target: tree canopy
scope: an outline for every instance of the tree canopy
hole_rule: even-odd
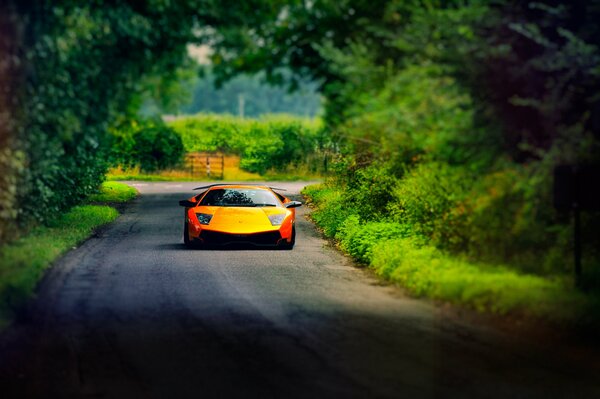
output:
[[[187,43],[210,45],[214,79],[219,84],[239,74],[263,73],[267,80],[294,89],[303,78],[314,82],[325,99],[325,121],[343,156],[338,164],[340,186],[347,187],[363,218],[387,217],[416,223],[438,246],[483,255],[483,248],[494,248],[508,255],[536,248],[558,248],[564,256],[566,224],[553,212],[550,201],[552,167],[561,163],[598,163],[600,61],[599,0],[568,2],[556,0],[535,1],[347,0],[252,0],[243,2],[208,0],[96,0],[85,2],[38,0],[8,0],[0,5],[1,38],[0,91],[1,241],[29,222],[47,222],[94,191],[105,174],[107,128],[134,116],[143,102],[142,93],[154,90],[169,101],[169,84],[181,76],[177,73],[185,63]],[[429,209],[402,198],[437,196]],[[444,193],[434,190],[441,176],[452,183]],[[383,182],[381,190],[370,190],[368,197],[359,196],[376,181]],[[584,225],[594,226],[594,215]],[[436,218],[445,223],[429,223]]]

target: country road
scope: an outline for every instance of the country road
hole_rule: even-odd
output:
[[[600,362],[594,350],[569,344],[551,345],[543,340],[517,338],[474,317],[461,318],[429,302],[405,297],[398,288],[386,286],[327,245],[306,216],[310,208],[298,208],[296,247],[291,251],[256,249],[187,250],[182,243],[183,210],[176,203],[190,196],[197,183],[132,183],[143,195],[128,205],[118,220],[63,257],[48,273],[28,314],[0,337],[0,398],[255,398],[432,398],[463,397],[488,398],[600,398]],[[301,199],[299,192],[305,183],[279,183],[293,199]]]

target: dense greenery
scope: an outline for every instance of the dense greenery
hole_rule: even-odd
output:
[[[327,167],[328,153],[331,146],[329,137],[319,121],[288,116],[269,116],[259,119],[246,119],[224,115],[201,115],[180,118],[170,123],[173,129],[180,134],[186,151],[191,152],[213,152],[217,151],[228,154],[236,154],[241,156],[240,168],[263,175],[268,171],[281,172],[291,168],[296,170],[301,169],[313,174],[325,171]]]
[[[145,173],[181,165],[184,154],[184,148],[181,137],[171,128],[158,119],[139,122],[135,120],[127,121],[111,129],[111,147],[109,158],[112,165],[119,165],[127,168],[138,167]]]
[[[348,237],[352,224],[391,223],[441,249],[477,262],[508,265],[518,271],[564,277],[572,270],[572,229],[567,215],[557,213],[552,206],[552,169],[560,163],[599,163],[598,91],[600,84],[599,2],[594,0],[572,3],[560,1],[529,2],[431,1],[382,1],[318,1],[313,3],[293,2],[278,20],[254,19],[240,30],[265,46],[243,46],[234,41],[234,35],[225,34],[216,55],[234,60],[215,70],[223,76],[264,67],[277,78],[277,70],[288,67],[297,73],[322,82],[322,90],[327,99],[325,118],[332,133],[339,141],[343,154],[333,186],[340,189],[316,217],[324,219],[323,228],[333,236]],[[600,270],[600,215],[587,211],[583,219],[584,269],[588,272],[587,281]]]
[[[545,278],[529,274],[520,273],[505,265],[492,265],[449,255],[434,247],[426,237],[413,230],[417,225],[406,224],[390,221],[362,221],[355,213],[356,209],[345,206],[349,201],[343,189],[326,185],[313,185],[304,190],[314,208],[312,216],[328,237],[335,238],[341,249],[362,263],[368,265],[384,278],[402,285],[412,294],[469,306],[478,310],[503,314],[507,313],[539,317],[558,322],[585,322],[594,320],[598,302],[577,292],[567,278]]]
[[[194,37],[192,29],[196,22],[191,16],[198,5],[196,1],[179,1],[175,4],[161,1],[107,1],[97,0],[85,2],[39,0],[9,1],[0,6],[4,31],[2,51],[2,77],[9,76],[8,98],[13,102],[8,107],[8,122],[3,124],[3,136],[2,191],[0,242],[13,237],[17,226],[26,227],[32,222],[50,221],[97,189],[105,173],[107,154],[107,127],[135,111],[135,99],[143,90],[145,79],[157,75],[166,75],[180,64],[184,58],[186,42]]]
[[[0,63],[0,146],[0,243],[11,239],[33,222],[48,222],[81,201],[98,187],[106,171],[110,141],[107,132],[111,126],[121,126],[134,118],[148,94],[162,100],[161,104],[177,107],[178,102],[173,100],[173,81],[179,81],[186,62],[186,47],[189,42],[203,43],[207,31],[232,31],[250,19],[274,15],[283,3],[258,0],[231,3],[208,0],[180,0],[175,2],[163,0],[121,1],[98,0],[79,2],[60,0],[10,0],[0,3],[0,58],[6,62]],[[159,166],[144,161],[150,169]]]
[[[424,241],[438,252],[479,264],[500,264],[513,270],[564,279],[571,265],[571,227],[568,215],[555,212],[551,202],[553,168],[560,163],[598,163],[600,122],[600,1],[567,2],[558,0],[533,1],[349,0],[252,0],[241,2],[198,0],[91,1],[79,4],[57,0],[10,0],[0,5],[0,84],[0,243],[15,235],[17,228],[53,219],[95,190],[103,177],[108,157],[110,127],[126,125],[141,105],[150,85],[155,97],[169,100],[173,81],[180,80],[187,42],[210,43],[216,83],[237,74],[263,71],[267,80],[293,87],[306,79],[316,82],[325,98],[325,130],[275,122],[264,128],[247,122],[180,122],[185,149],[233,151],[241,154],[246,169],[261,172],[306,162],[324,170],[323,158],[314,163],[309,159],[323,150],[340,152],[335,176],[320,212],[316,214],[328,235],[353,240],[346,249],[365,262],[375,254],[354,227],[369,224],[368,232],[381,241],[394,235]],[[584,270],[600,274],[600,214],[586,211],[583,216]],[[158,129],[147,135],[147,155],[161,139]],[[140,156],[134,161],[149,169],[163,166]],[[133,156],[125,148],[118,157]]]

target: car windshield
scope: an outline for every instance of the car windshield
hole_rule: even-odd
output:
[[[279,206],[279,202],[273,193],[265,190],[257,189],[247,189],[227,188],[225,189],[215,189],[211,190],[205,195],[200,204],[202,206],[228,206],[245,207],[268,206]]]

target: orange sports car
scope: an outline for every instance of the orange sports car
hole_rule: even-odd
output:
[[[286,249],[292,249],[295,243],[295,208],[301,206],[301,202],[291,200],[273,190],[283,191],[262,185],[240,184],[215,184],[210,186],[198,187],[193,190],[206,190],[188,199],[178,203],[185,208],[184,223],[184,243],[189,247],[197,247],[230,244],[251,244],[259,246],[276,246]]]

